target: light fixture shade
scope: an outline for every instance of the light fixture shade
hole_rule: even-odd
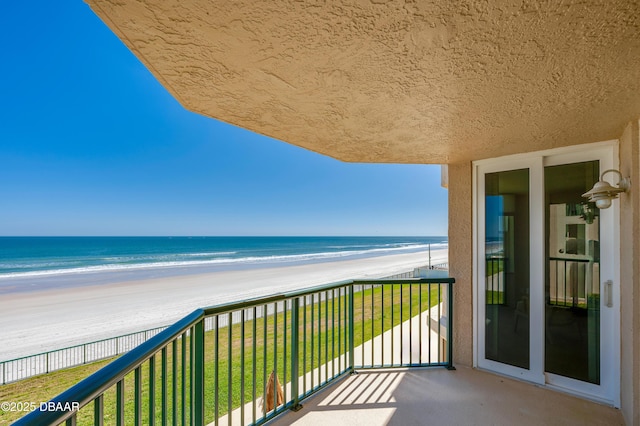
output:
[[[619,193],[626,192],[630,186],[630,180],[627,178],[623,178],[619,171],[611,169],[603,172],[598,182],[594,185],[592,189],[583,194],[582,197],[588,198],[589,202],[594,202],[599,209],[605,209],[611,206],[611,200],[617,198]],[[610,172],[616,173],[620,176],[620,180],[618,183],[618,187],[614,187],[603,179],[604,175]]]
[[[624,189],[618,188],[611,186],[608,182],[600,180],[596,183],[591,190],[583,194],[582,196],[591,200],[589,201],[594,201],[598,199],[603,197],[610,198],[616,198],[619,192],[624,192]]]

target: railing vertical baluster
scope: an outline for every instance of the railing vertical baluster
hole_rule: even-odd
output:
[[[125,402],[124,379],[121,380],[116,383],[116,426],[125,426]]]
[[[325,379],[323,383],[326,383],[329,379],[329,362],[328,357],[329,339],[328,341],[329,335],[329,331],[328,326],[329,322],[329,310],[328,312],[329,304],[329,298],[328,291],[325,291],[324,295],[325,299],[324,308],[325,306],[325,337],[324,339],[325,343],[324,347],[324,351]]]
[[[502,300],[501,304],[506,304],[507,288],[505,278],[505,273],[507,270],[507,259],[503,257],[502,262],[502,272],[500,275],[502,280],[502,284],[501,286],[502,290],[502,294],[501,296]]]
[[[374,285],[371,285],[371,321],[371,362],[370,367],[373,367],[375,365],[374,358],[375,350],[374,346],[375,328],[374,297],[375,289]]]
[[[412,358],[413,350],[413,331],[412,322],[413,324],[412,307],[413,301],[412,297],[412,293],[413,285],[409,283],[408,288],[409,286],[409,364],[411,365],[413,362],[413,356]]]
[[[241,332],[240,347],[241,351],[240,356],[240,369],[241,367],[240,376],[240,415],[241,419],[240,424],[243,425],[245,424],[244,406],[245,404],[245,310],[244,307],[241,311]]]
[[[442,300],[441,289],[442,285],[439,283],[438,285],[437,283],[438,289],[438,296],[437,323],[436,321],[438,332],[438,362],[442,362],[443,361],[441,351],[442,342],[441,329],[441,322],[440,324],[441,316],[441,310]]]
[[[233,393],[232,366],[233,366],[232,349],[233,344],[232,335],[232,312],[229,312],[227,316],[227,384],[227,412],[228,424],[231,426],[232,424],[233,399],[232,397]]]
[[[104,422],[104,398],[102,393],[94,401],[94,426],[103,426]]]
[[[419,296],[418,294],[419,300],[419,312],[418,316],[419,328],[419,363],[423,365],[423,359],[422,355],[423,351],[422,346],[423,346],[422,337],[423,337],[422,330],[422,320],[423,316],[422,301],[422,284],[419,284]]]
[[[302,347],[303,359],[303,369],[302,367],[303,375],[303,394],[306,394],[306,389],[307,382],[306,378],[307,358],[307,297],[306,294],[303,298],[303,343]]]
[[[219,392],[220,361],[220,348],[219,341],[220,336],[219,331],[220,327],[219,314],[215,316],[214,325],[215,329],[214,334],[214,346],[215,344],[214,353],[214,403],[215,421],[215,425],[217,426],[219,422],[220,397]]]
[[[287,384],[287,364],[288,361],[287,356],[287,325],[288,327],[287,318],[287,309],[288,301],[284,299],[283,304],[283,384]],[[285,404],[288,399],[287,396],[287,387],[283,385],[284,400]]]
[[[354,331],[355,327],[354,306],[355,302],[354,297],[354,285],[350,283],[349,288],[349,311],[347,320],[348,320],[349,346],[349,366],[353,375],[355,372],[355,356],[354,352],[355,348],[355,340]]]
[[[277,398],[277,372],[278,374],[277,354],[278,350],[277,345],[277,337],[278,335],[277,330],[278,302],[274,302],[273,327],[273,337],[274,341],[273,352],[273,370],[274,374],[273,389],[273,398],[274,396],[273,405],[273,412],[275,413],[277,409],[278,405]]]
[[[361,348],[362,348],[361,352],[361,356],[362,360],[361,363],[361,367],[365,367],[365,341],[366,343],[365,336],[365,285],[361,285],[360,291],[362,304],[361,315]]]
[[[322,382],[321,372],[322,368],[321,369],[322,363],[322,354],[321,350],[322,338],[321,330],[322,320],[322,293],[318,292],[318,331],[317,335],[318,339],[318,354],[317,358],[318,362],[318,387],[321,386]]]
[[[394,319],[395,307],[394,299],[395,291],[395,284],[391,284],[391,364],[393,367],[395,360],[395,354],[394,349],[395,341],[394,343],[395,338],[394,334],[395,330],[395,323]]]
[[[342,319],[343,321],[342,312],[342,295],[344,287],[340,287],[338,290],[338,349],[339,359],[338,366],[339,372],[344,371],[342,367],[343,356],[342,349]]]
[[[500,303],[499,302],[499,296],[498,296],[500,285],[500,277],[501,275],[499,271],[500,266],[500,262],[499,259],[494,259],[493,262],[494,263],[493,268],[493,272],[498,271],[497,274],[492,275],[492,304]],[[496,282],[498,283],[493,283],[494,280],[498,281]],[[497,297],[497,302],[496,300]]]
[[[314,384],[315,366],[314,362],[315,358],[315,347],[314,343],[315,339],[315,294],[311,293],[311,343],[310,352],[311,360],[310,389],[313,390],[314,388]]]
[[[177,405],[178,395],[177,391],[178,371],[177,365],[178,363],[177,354],[178,350],[177,337],[172,342],[172,424],[177,426],[178,422],[177,419],[178,409]]]
[[[141,367],[137,367],[134,372],[134,422],[137,426],[142,425],[142,404],[141,400],[142,396],[141,371]]]
[[[492,273],[491,278],[491,305],[495,304],[494,298],[495,294],[495,288],[494,284],[496,267],[495,259],[491,257],[491,269]]]
[[[191,367],[194,372],[195,383],[193,387],[195,393],[192,402],[194,409],[193,423],[196,425],[204,425],[204,394],[205,390],[204,379],[204,354],[205,350],[204,339],[204,317],[194,325],[192,339],[195,341],[194,346],[194,365]]]
[[[404,341],[403,337],[404,333],[403,334],[404,330],[403,324],[404,320],[403,312],[404,302],[403,289],[404,285],[400,283],[400,365],[404,365],[404,350],[403,352],[404,347],[403,343]]]
[[[187,333],[183,332],[181,340],[181,407],[182,425],[186,425],[186,363],[187,365],[186,356],[187,348],[186,341]]]
[[[267,306],[266,303],[263,307],[262,318],[263,316],[263,380],[262,385],[264,390],[263,393],[263,401],[262,405],[263,411],[263,417],[266,417],[266,408],[267,378],[267,330]]]
[[[256,421],[256,398],[257,376],[257,353],[256,355],[257,347],[257,307],[253,305],[252,341],[252,421],[255,425]]]
[[[348,363],[349,361],[349,357],[347,353],[349,346],[348,333],[349,335],[349,293],[351,288],[352,287],[348,286],[344,288],[344,304],[343,302],[344,310],[343,316],[344,320],[344,331],[343,336],[344,340],[343,344],[345,352],[344,356],[345,360],[345,370],[349,367]]]
[[[161,412],[162,412],[161,421],[162,426],[166,426],[167,422],[168,412],[168,405],[167,374],[167,345],[162,349],[161,356],[161,373],[162,377],[161,390],[162,393],[161,402],[162,407]]]
[[[432,290],[433,284],[429,282],[428,287],[428,293],[427,302],[428,306],[427,310],[428,314],[428,332],[427,330],[428,336],[428,361],[430,364],[432,359],[431,346],[431,336],[432,332],[431,328],[432,322],[431,310],[432,306],[431,301]]]
[[[67,425],[65,426],[76,426],[77,424],[77,418],[76,414],[73,414],[70,418],[66,420],[65,424]]]
[[[155,355],[150,357],[149,364],[149,399],[148,407],[149,411],[149,420],[148,425],[153,426],[155,423]]]
[[[385,287],[383,284],[381,287],[381,365],[384,366],[385,364],[385,353],[384,334],[385,330],[384,317],[385,319],[384,310],[385,306],[384,305],[384,293]]]
[[[195,326],[190,327],[189,356],[189,400],[188,404],[190,409],[189,410],[190,420],[189,422],[191,426],[194,426],[195,414],[196,407],[194,403],[196,390],[195,387],[196,374],[195,363],[195,355],[196,357],[195,344],[196,339],[195,334]]]
[[[292,300],[291,331],[291,389],[293,401],[292,410],[297,411],[301,408],[299,401],[299,374],[300,376],[299,367],[299,298],[297,297]]]
[[[335,311],[335,289],[332,289],[331,294],[331,325],[332,323],[331,330],[331,355],[332,373],[332,377],[335,377],[336,374],[335,369]]]

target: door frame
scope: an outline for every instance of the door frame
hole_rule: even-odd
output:
[[[601,297],[601,330],[600,351],[601,355],[600,386],[544,372],[545,348],[544,307],[545,255],[544,167],[600,159],[600,172],[612,168],[618,168],[618,140],[607,141],[475,161],[472,164],[473,287],[473,367],[491,371],[602,402],[620,407],[620,236],[620,217],[619,202],[614,201],[609,209],[601,210],[600,236],[608,236],[601,239],[601,253],[606,253],[605,266],[600,272],[601,294],[604,294],[603,283],[608,280],[613,280],[612,293],[613,308],[604,307],[605,297]],[[523,169],[529,169],[530,225],[530,337],[530,364],[529,370],[484,359],[484,328],[479,326],[485,317],[485,304],[481,303],[484,287],[485,263],[479,261],[484,254],[485,231],[484,226],[484,177],[486,173]],[[533,325],[533,319],[537,319],[539,323]]]

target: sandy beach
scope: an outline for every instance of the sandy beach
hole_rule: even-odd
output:
[[[2,294],[0,298],[0,327],[1,333],[0,361],[38,353],[169,324],[197,308],[300,288],[355,278],[378,278],[408,271],[428,263],[428,252],[421,252],[301,265],[174,276],[88,286]],[[431,262],[435,264],[447,262],[447,250],[431,250]]]

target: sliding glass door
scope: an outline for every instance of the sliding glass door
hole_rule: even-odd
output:
[[[529,346],[528,298],[530,291],[529,268],[529,169],[516,170],[491,173],[485,174],[485,253],[484,296],[482,301],[485,307],[485,355],[487,359],[527,369],[530,365]]]
[[[600,212],[593,203],[586,202],[580,195],[591,189],[599,176],[599,160],[586,162],[549,166],[544,168],[545,192],[546,253],[545,298],[545,371],[550,373],[600,385],[600,226]]]
[[[558,151],[475,163],[476,261],[475,273],[476,299],[476,362],[479,367],[614,403],[619,400],[618,387],[619,334],[615,326],[620,313],[615,298],[617,291],[616,255],[617,237],[615,224],[616,208],[600,210],[581,196],[598,180],[600,172],[612,166],[615,146],[601,144],[592,150]]]

